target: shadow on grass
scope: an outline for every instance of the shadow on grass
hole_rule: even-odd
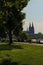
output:
[[[0,47],[0,51],[3,50],[12,50],[13,48],[16,49],[22,49],[24,48],[20,45],[13,45],[1,44]]]
[[[11,60],[7,59],[3,59],[1,63],[0,64],[1,65],[21,65],[17,62],[12,62]],[[30,65],[28,64],[20,64],[23,65]]]

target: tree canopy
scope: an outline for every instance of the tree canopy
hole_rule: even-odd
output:
[[[15,32],[15,34],[16,36],[18,32],[19,33],[22,29],[22,21],[25,17],[25,13],[21,12],[22,11],[25,6],[26,8],[26,6],[28,2],[29,1],[31,0],[0,0],[0,24],[4,25],[5,29],[9,32],[9,40],[11,45],[12,41],[12,32],[14,29]],[[16,33],[16,32],[17,32],[17,33]]]

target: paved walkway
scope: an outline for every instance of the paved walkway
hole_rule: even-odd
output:
[[[24,42],[26,43],[22,42],[25,44],[35,45],[39,46],[43,46],[43,43],[30,43],[26,42],[28,43]]]
[[[36,43],[32,43],[32,45],[43,46],[43,44],[39,43],[40,44]]]
[[[43,43],[35,43],[23,42],[15,42],[17,43],[26,44],[35,45],[39,46],[43,46]]]

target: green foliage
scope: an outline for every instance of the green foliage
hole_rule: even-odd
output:
[[[24,41],[30,42],[31,40],[30,36],[27,35],[25,31],[22,31],[18,37],[20,37],[18,38]]]
[[[11,29],[16,28],[13,26],[16,26],[24,19],[24,15],[25,17],[24,13],[21,12],[21,11],[27,4],[29,0],[17,0],[19,1],[15,0],[16,1],[12,0],[13,1],[9,0],[2,0],[4,1],[1,0],[0,3],[0,18],[3,23],[5,20],[5,23],[8,29],[9,29],[10,26]],[[16,25],[16,24],[17,24],[17,25]]]
[[[26,40],[27,38],[27,36],[25,32],[23,32],[20,34],[20,37],[22,40]]]
[[[0,23],[3,25],[4,25],[4,26],[9,33],[10,44],[11,42],[12,44],[12,32],[14,31],[16,33],[14,33],[16,36],[19,35],[19,32],[22,31],[22,21],[25,17],[25,14],[20,11],[23,10],[24,6],[25,8],[29,0],[0,0]],[[1,23],[1,22],[2,22],[3,23]],[[18,33],[18,34],[17,35],[17,33]]]

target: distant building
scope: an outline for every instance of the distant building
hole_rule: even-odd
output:
[[[34,34],[34,27],[32,22],[32,26],[30,22],[29,27],[29,32],[28,30],[29,34]]]
[[[43,35],[40,31],[38,34],[35,34],[35,31],[33,23],[31,24],[30,22],[28,29],[27,27],[27,31],[25,31],[27,35],[28,36],[32,39],[43,39]]]
[[[34,27],[33,23],[31,24],[30,22],[28,29],[27,27],[27,32],[29,35],[33,35],[34,33]]]

